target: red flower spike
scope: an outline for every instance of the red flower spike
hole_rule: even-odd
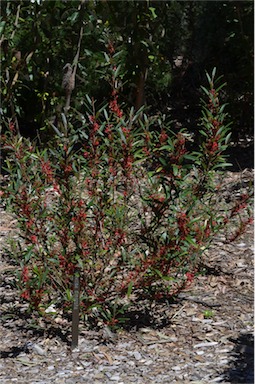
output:
[[[21,298],[25,298],[23,299],[28,300],[30,299],[30,294],[29,290],[24,291],[21,295]]]
[[[12,133],[15,134],[16,134],[16,131],[15,124],[12,122],[9,123],[9,128]]]
[[[31,235],[30,237],[31,241],[33,244],[37,244],[38,242],[37,236],[35,235]]]
[[[22,278],[23,282],[28,282],[29,280],[29,271],[27,267],[25,267],[27,266],[23,267],[22,274]]]
[[[186,274],[187,282],[188,284],[192,283],[193,279],[194,281],[194,275],[195,277],[194,273],[188,272]]]
[[[49,183],[53,182],[53,171],[51,167],[51,165],[49,161],[42,161],[41,164],[42,173],[46,175],[46,181]]]

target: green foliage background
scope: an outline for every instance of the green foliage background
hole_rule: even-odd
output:
[[[151,113],[172,111],[185,117],[182,112],[184,105],[195,119],[200,96],[199,86],[206,82],[205,71],[211,72],[212,68],[217,67],[217,72],[223,74],[228,86],[226,90],[225,101],[231,103],[230,112],[234,121],[233,132],[237,136],[241,134],[251,134],[253,125],[253,1],[124,1],[49,1],[36,0],[32,1],[1,1],[1,69],[2,117],[18,120],[22,134],[35,136],[36,130],[44,127],[48,119],[52,119],[64,104],[64,95],[61,85],[64,65],[68,62],[72,63],[76,52],[79,33],[82,24],[84,29],[76,80],[76,87],[72,97],[71,106],[80,113],[84,113],[84,98],[87,93],[101,103],[109,97],[108,72],[109,63],[106,57],[109,41],[113,42],[121,66],[120,73],[123,83],[120,92],[121,101],[138,108],[144,103],[151,106]],[[175,58],[181,58],[182,66],[176,66]]]

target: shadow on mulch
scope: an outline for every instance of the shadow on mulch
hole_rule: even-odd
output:
[[[229,368],[224,374],[226,381],[235,384],[254,384],[254,336],[251,334],[244,334],[235,339],[230,340],[235,343],[235,347],[231,354],[234,358],[234,360]]]
[[[160,316],[160,318],[157,318],[146,309],[144,310],[135,310],[124,313],[126,318],[127,316],[128,320],[122,327],[122,328],[128,331],[134,330],[138,330],[142,328],[146,328],[161,329],[168,325],[170,323],[166,316]]]
[[[134,307],[132,305],[122,316],[126,318],[126,322],[121,325],[122,329],[129,331],[137,331],[142,328],[151,328],[157,330],[162,329],[170,324],[171,324],[171,305],[179,303],[180,299],[177,297],[163,297],[154,301],[148,299],[146,296],[142,295],[137,297],[137,301]]]
[[[1,351],[0,353],[0,357],[1,359],[10,358],[16,358],[20,353],[27,352],[27,350],[25,346],[21,346],[23,347],[12,347],[7,351]]]
[[[33,319],[30,313],[22,312],[18,309],[13,309],[12,312],[9,308],[8,312],[1,312],[1,319],[0,323],[4,328],[19,331],[23,333],[28,333],[30,338],[36,338],[41,337],[47,335],[47,337],[57,337],[61,339],[64,343],[69,343],[68,338],[68,332],[57,327],[45,319],[45,327],[42,327],[37,324],[37,319]],[[19,347],[14,347],[9,351],[1,352],[0,358],[4,358],[3,354],[9,354],[11,355],[16,353],[16,349],[18,354]],[[5,319],[9,320],[7,323]]]

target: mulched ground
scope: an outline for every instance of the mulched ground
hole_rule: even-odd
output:
[[[250,383],[254,383],[253,314],[253,226],[249,227],[245,233],[233,243],[226,244],[223,236],[219,235],[204,256],[204,273],[199,275],[191,286],[181,294],[175,302],[164,301],[156,303],[138,302],[129,311],[130,321],[126,328],[113,335],[106,328],[99,331],[88,330],[82,323],[80,329],[79,348],[70,353],[70,324],[59,317],[50,323],[27,314],[27,305],[21,301],[13,283],[15,268],[4,252],[4,245],[10,236],[15,242],[15,219],[4,211],[3,206],[1,210],[0,239],[1,256],[0,261],[0,333],[1,337],[0,382],[6,384],[15,382],[34,383],[129,383]],[[227,172],[225,180],[226,188],[224,193],[229,196],[247,191],[253,178],[253,172],[246,170],[242,172]]]

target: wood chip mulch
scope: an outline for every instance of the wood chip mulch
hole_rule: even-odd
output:
[[[15,241],[15,219],[4,211],[2,206],[0,229],[0,335],[0,382],[5,384],[12,383],[64,383],[68,384],[81,383],[116,383],[120,384],[175,383],[253,383],[254,379],[253,292],[253,227],[249,226],[246,232],[240,238],[229,244],[225,244],[223,236],[218,236],[203,258],[204,273],[199,275],[188,289],[180,294],[177,301],[146,304],[142,303],[130,311],[131,320],[129,328],[123,329],[113,335],[105,329],[99,332],[87,329],[81,324],[80,330],[79,347],[72,352],[70,350],[70,325],[58,318],[54,324],[46,324],[43,320],[27,315],[25,303],[20,300],[18,292],[13,287],[13,273],[15,268],[5,254],[3,246],[9,236]],[[229,185],[233,186],[240,178],[240,174],[228,172]],[[248,184],[239,186],[238,190],[248,188]]]

